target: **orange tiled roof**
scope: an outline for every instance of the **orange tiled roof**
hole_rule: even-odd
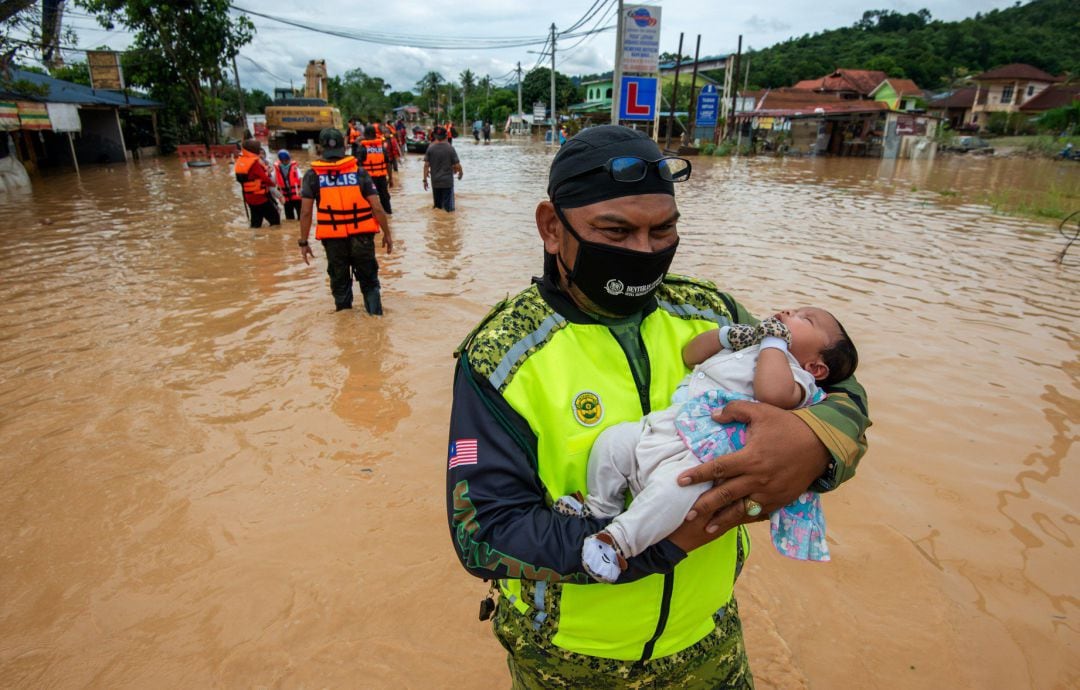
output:
[[[840,99],[837,95],[791,88],[769,90],[758,100],[754,113],[758,115],[811,115],[817,112],[825,114],[884,111],[890,110],[887,103],[877,101]]]
[[[808,90],[828,92],[853,91],[863,96],[867,96],[883,81],[889,77],[886,73],[878,70],[863,70],[837,69],[833,73],[817,79],[799,81],[793,88],[803,90]]]
[[[891,77],[886,80],[889,83],[899,96],[917,96],[922,97],[923,91],[916,85],[914,81],[907,79],[893,78]]]

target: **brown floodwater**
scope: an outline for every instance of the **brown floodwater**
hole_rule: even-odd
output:
[[[295,221],[273,229],[249,230],[228,165],[186,171],[172,158],[49,174],[27,194],[0,196],[0,686],[25,688],[274,687],[506,687],[503,651],[475,615],[485,586],[462,571],[450,547],[443,493],[453,348],[494,301],[525,286],[542,258],[531,214],[543,191],[550,154],[541,147],[463,142],[457,214],[434,212],[420,184],[420,160],[409,157],[394,199],[395,254],[381,259],[385,318],[333,311],[321,248],[310,268],[298,260]],[[1063,688],[1080,686],[1080,540],[1078,423],[1080,419],[1080,246],[1060,266],[1052,260],[1063,244],[1052,223],[997,215],[985,204],[996,195],[1021,193],[1080,208],[1080,165],[1052,161],[955,157],[928,161],[833,159],[701,159],[679,195],[683,241],[672,269],[715,280],[757,312],[814,302],[837,312],[858,344],[875,424],[857,478],[825,498],[833,562],[802,564],[776,556],[759,524],[755,551],[737,587],[758,687]]]

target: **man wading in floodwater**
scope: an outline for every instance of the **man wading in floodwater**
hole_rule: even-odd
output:
[[[545,251],[544,276],[527,289],[497,305],[459,348],[454,384],[446,489],[451,539],[464,568],[477,577],[497,581],[498,603],[485,599],[480,617],[494,616],[494,633],[506,650],[514,688],[752,688],[733,586],[750,546],[743,523],[764,518],[811,487],[827,492],[851,476],[866,447],[863,433],[868,424],[863,388],[851,377],[830,387],[827,401],[796,411],[739,400],[713,416],[749,424],[749,441],[744,449],[700,465],[682,476],[691,483],[715,482],[675,532],[630,560],[616,585],[593,583],[581,565],[584,538],[603,529],[610,520],[558,514],[551,499],[586,490],[586,469],[591,444],[603,429],[666,407],[677,385],[689,371],[681,356],[682,347],[698,334],[732,323],[757,323],[743,307],[710,283],[666,274],[679,242],[674,187],[690,177],[690,163],[665,156],[644,134],[617,125],[588,128],[561,147],[549,170],[548,198],[536,208],[535,221]]]
[[[367,312],[373,315],[382,315],[378,265],[375,255],[374,237],[382,228],[382,244],[388,254],[392,253],[393,243],[389,222],[380,204],[378,192],[370,177],[360,166],[355,157],[345,155],[343,135],[338,129],[328,128],[321,131],[319,138],[321,157],[305,175],[301,183],[300,254],[306,265],[313,254],[308,241],[313,213],[316,209],[316,239],[322,241],[326,255],[332,292],[337,310],[351,309],[353,301],[352,276],[359,282]]]

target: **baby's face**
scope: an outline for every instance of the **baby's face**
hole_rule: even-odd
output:
[[[822,351],[841,337],[840,326],[833,316],[824,310],[816,307],[803,307],[779,312],[774,316],[788,327],[791,337],[791,344],[789,351],[804,368],[808,363],[818,360]]]

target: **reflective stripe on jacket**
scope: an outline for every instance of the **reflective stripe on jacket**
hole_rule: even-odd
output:
[[[379,232],[379,226],[371,207],[361,191],[359,165],[354,157],[348,156],[334,161],[314,161],[312,167],[318,177],[319,190],[316,212],[316,240],[342,238],[352,235]]]
[[[360,144],[365,150],[365,157],[363,163],[363,168],[373,177],[383,177],[387,175],[387,162],[383,146],[383,142],[381,138],[361,140]]]

